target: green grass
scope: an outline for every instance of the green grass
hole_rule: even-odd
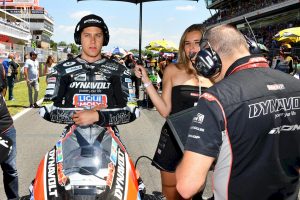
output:
[[[8,101],[8,92],[7,90],[6,99],[6,103],[8,108],[11,115],[12,116],[14,116],[16,114],[29,106],[28,91],[28,89],[25,81],[20,81],[22,82],[15,83],[14,92],[14,96],[15,100],[13,101]],[[39,94],[38,99],[40,99],[44,97],[46,88],[47,84],[46,86],[45,76],[41,77],[40,76],[39,89]]]

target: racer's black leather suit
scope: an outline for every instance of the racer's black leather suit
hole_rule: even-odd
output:
[[[110,59],[104,58],[93,63],[89,63],[79,57],[61,63],[54,67],[53,71],[47,78],[48,85],[46,91],[45,100],[50,100],[54,102],[54,105],[50,107],[45,107],[40,112],[44,118],[52,122],[68,124],[73,124],[72,117],[74,110],[87,109],[92,109],[96,106],[100,106],[103,108],[98,111],[99,115],[99,120],[97,124],[103,127],[127,123],[135,120],[139,113],[134,92],[132,86],[132,82],[130,76],[130,71],[124,66]]]

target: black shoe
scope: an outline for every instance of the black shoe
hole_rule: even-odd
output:
[[[34,107],[32,103],[31,105],[30,103],[29,108],[33,108]]]
[[[40,108],[40,106],[35,103],[33,105],[34,108]]]

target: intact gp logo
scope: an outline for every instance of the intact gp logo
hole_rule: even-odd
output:
[[[4,146],[5,148],[9,148],[8,144],[7,146],[8,141],[3,139],[4,138],[0,137],[0,145]]]

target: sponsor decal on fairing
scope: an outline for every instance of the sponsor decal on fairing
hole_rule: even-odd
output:
[[[56,162],[58,163],[63,162],[63,153],[62,146],[62,142],[60,139],[56,144]]]
[[[64,186],[67,185],[68,181],[68,177],[66,176],[65,175],[63,171],[63,163],[58,163],[57,166],[57,170],[58,182],[60,186]]]
[[[118,152],[117,173],[117,176],[115,180],[115,187],[114,196],[121,200],[123,199],[124,191],[125,193],[126,177],[126,160],[125,153],[120,150],[122,149],[119,149]]]
[[[111,150],[110,159],[115,166],[116,166],[117,160],[118,145],[116,141],[114,140],[112,140],[111,146]]]
[[[111,161],[108,165],[108,174],[106,179],[106,183],[109,187],[111,190],[113,181],[114,177],[115,171],[115,166]]]
[[[49,197],[53,196],[58,197],[57,186],[55,171],[56,172],[55,154],[55,149],[54,148],[48,152],[47,164],[46,169],[47,173],[46,174],[47,192]]]
[[[89,106],[87,107],[94,106],[107,106],[107,95],[103,94],[75,94],[73,97],[73,105],[76,107],[84,107]]]
[[[249,105],[249,118],[255,118],[260,116],[269,114],[276,113],[280,111],[285,111],[285,112],[293,110],[297,110],[300,109],[300,97],[288,97],[290,98],[273,99],[260,102],[252,104]]]

